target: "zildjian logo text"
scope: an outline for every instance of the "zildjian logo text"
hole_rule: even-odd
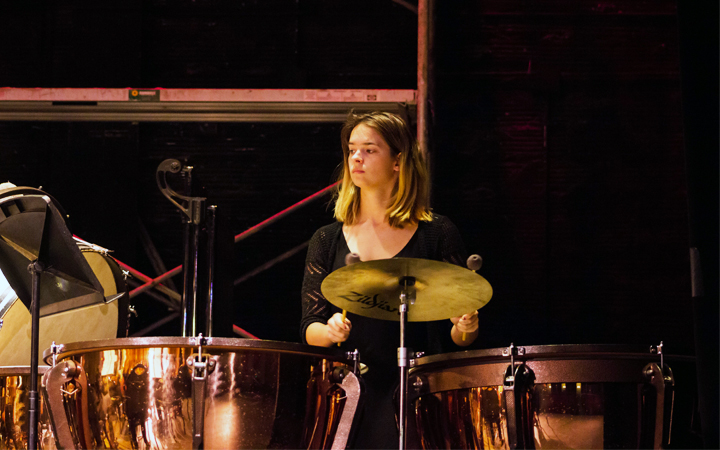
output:
[[[368,309],[377,308],[391,313],[393,312],[397,312],[399,309],[392,306],[385,300],[378,300],[379,294],[377,294],[370,296],[352,291],[347,295],[341,295],[340,297],[346,300],[351,302],[355,302],[363,304],[363,309]]]

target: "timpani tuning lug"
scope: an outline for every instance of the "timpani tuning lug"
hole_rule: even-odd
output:
[[[525,354],[525,349],[522,347],[515,347],[513,342],[510,346],[503,350],[502,355],[506,357],[510,355],[511,361],[511,367],[513,368],[512,372],[514,372],[514,356],[517,355],[521,356]]]
[[[662,340],[659,345],[655,346],[650,345],[650,353],[654,354],[658,354],[660,357],[660,368],[663,369],[664,367],[664,358],[663,349],[664,345]]]
[[[52,367],[55,367],[57,363],[57,355],[61,352],[63,351],[64,346],[63,344],[57,345],[53,340],[50,349],[52,357]]]
[[[674,376],[671,368],[664,365],[663,348],[663,341],[655,348],[651,346],[650,351],[660,356],[660,366],[656,363],[649,363],[642,369],[646,387],[643,392],[651,397],[644,402],[649,405],[653,404],[652,400],[654,397],[654,412],[651,405],[643,415],[641,429],[641,438],[644,446],[656,448],[665,448],[671,444],[671,433],[674,404]]]
[[[505,399],[506,409],[509,447],[513,449],[520,448],[532,448],[533,438],[528,431],[532,429],[529,423],[529,413],[531,405],[528,405],[527,399],[535,380],[535,373],[521,361],[516,367],[514,359],[516,354],[521,356],[525,354],[524,348],[515,347],[513,343],[502,352],[503,356],[510,356],[511,363],[506,369],[503,380],[503,395]]]
[[[72,360],[65,360],[45,372],[42,381],[44,388],[43,393],[52,422],[56,438],[60,448],[71,449],[96,448],[96,443],[92,435],[88,413],[89,409],[88,398],[89,393],[86,375],[82,365]],[[79,407],[75,414],[81,416],[80,424],[70,425],[69,411],[65,409],[64,399],[69,394],[74,396],[73,402]],[[75,389],[71,392],[65,391],[65,386],[68,381],[73,381]]]

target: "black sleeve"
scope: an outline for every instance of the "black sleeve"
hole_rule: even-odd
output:
[[[321,293],[321,285],[326,276],[330,273],[332,260],[329,256],[331,245],[332,233],[329,227],[324,227],[315,232],[310,241],[307,254],[301,294],[302,302],[301,341],[306,344],[306,330],[309,325],[316,322],[326,323],[331,315],[330,304]]]
[[[437,242],[436,259],[445,262],[465,267],[467,262],[467,253],[459,231],[452,221],[443,216],[436,216],[435,225],[437,229],[438,237]]]
[[[433,259],[460,266],[466,268],[467,260],[467,253],[459,231],[453,222],[446,217],[439,215],[435,215],[431,225],[432,235],[430,239],[434,244],[434,248],[432,252]],[[437,354],[465,350],[468,348],[461,348],[452,341],[450,334],[452,328],[452,324],[450,320],[428,322],[428,354]]]

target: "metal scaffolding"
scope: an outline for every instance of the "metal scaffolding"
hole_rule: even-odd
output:
[[[403,0],[392,0],[418,14],[417,89],[394,90],[372,89],[204,89],[80,88],[0,88],[0,121],[129,122],[311,122],[342,122],[346,119],[348,111],[365,112],[380,110],[396,113],[404,117],[416,116],[418,143],[427,160],[432,163],[432,148],[428,130],[432,124],[433,86],[433,61],[432,57],[434,0],[418,0],[418,8]],[[144,293],[168,306],[172,313],[135,334],[140,336],[179,316],[181,294],[161,283],[182,272],[182,265],[154,278],[146,275],[118,260],[121,268],[136,277],[135,287],[130,293],[131,298]],[[234,237],[236,243],[307,204],[331,192],[337,183],[323,189]],[[236,285],[300,251],[308,245],[307,241],[235,280]],[[256,337],[235,325],[235,333],[251,339]]]

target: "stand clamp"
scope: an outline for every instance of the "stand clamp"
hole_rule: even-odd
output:
[[[357,348],[352,352],[346,352],[346,358],[353,361],[353,373],[357,376],[361,375],[360,374],[360,368],[359,364],[360,360],[360,354]]]

